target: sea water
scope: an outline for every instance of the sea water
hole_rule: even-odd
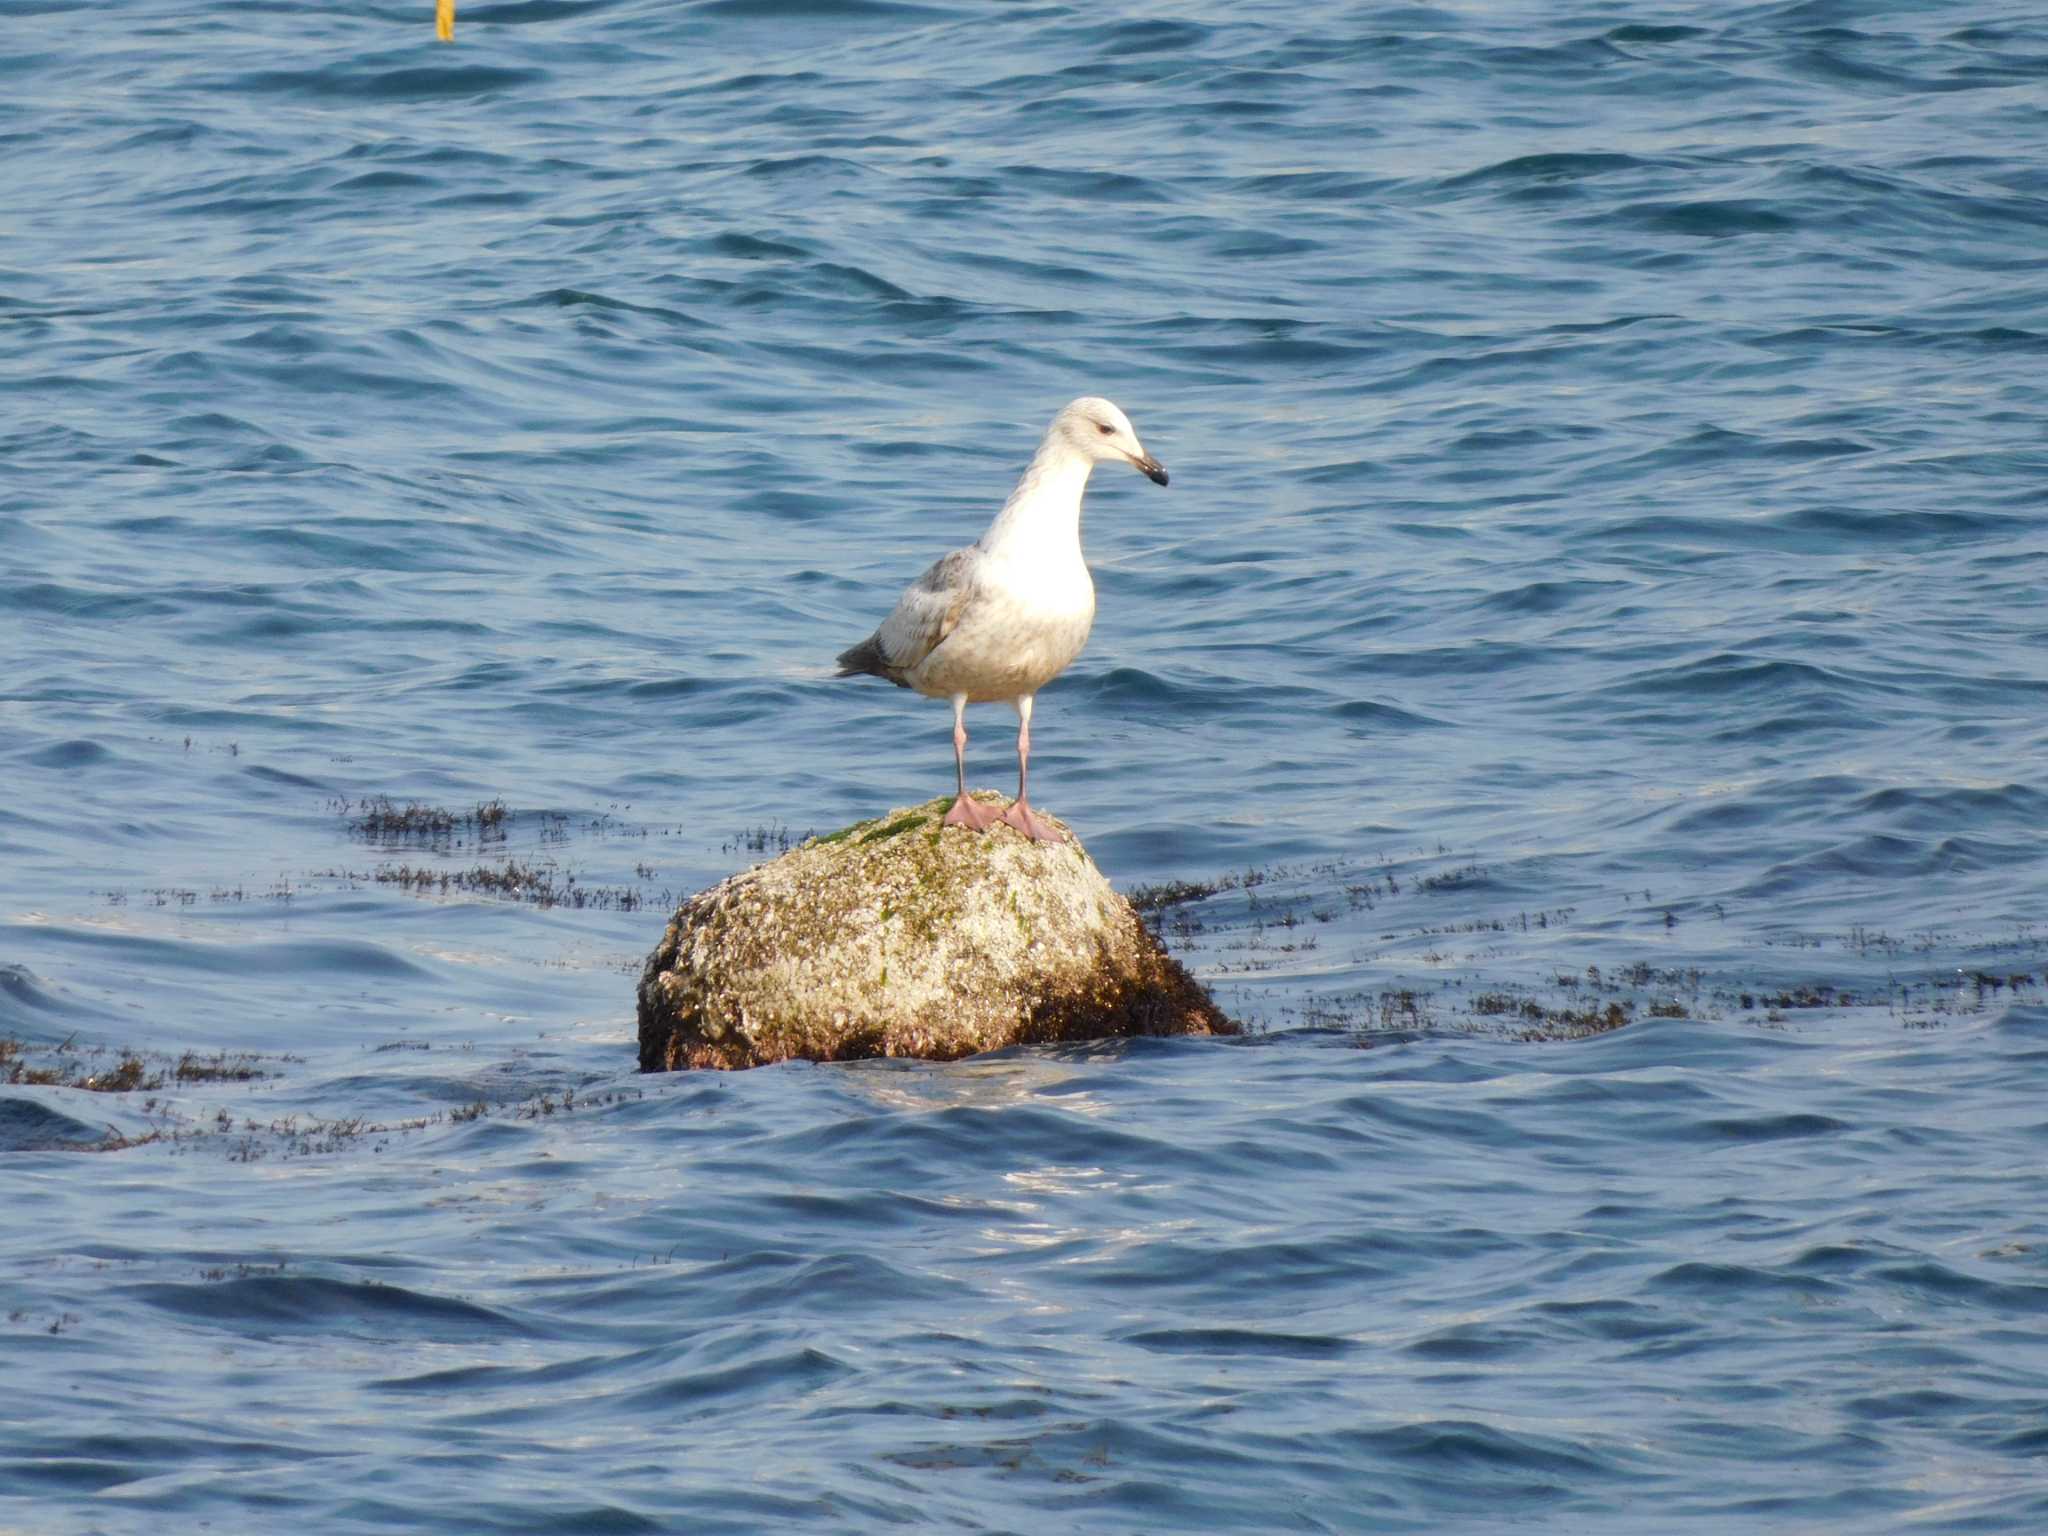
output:
[[[424,4],[230,6],[0,2],[0,1444],[0,1529],[27,1531],[1571,1531],[2039,1531],[2048,1521],[2048,781],[2048,168],[2048,23],[2021,4],[1071,4],[562,0],[465,5],[445,47]],[[1032,787],[1252,1033],[1244,1037],[658,1078],[634,1072],[634,981],[675,900],[800,839],[950,788],[946,708],[830,668],[931,558],[977,537],[1058,405],[1083,392],[1114,398],[1173,479],[1099,472],[1085,516],[1101,611],[1087,653],[1038,700]],[[971,711],[973,782],[1011,786],[1013,716]]]

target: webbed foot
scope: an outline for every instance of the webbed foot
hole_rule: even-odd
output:
[[[963,792],[957,796],[952,806],[942,820],[942,825],[967,827],[977,831],[985,831],[1002,817],[997,812],[981,804]]]
[[[1068,841],[1066,834],[1034,812],[1026,800],[1019,799],[1004,810],[998,819],[1035,841],[1056,844]]]

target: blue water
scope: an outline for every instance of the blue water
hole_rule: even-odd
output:
[[[0,1],[0,1421],[0,1527],[41,1532],[987,1530],[2036,1532],[2048,1524],[2048,618],[2048,23],[2030,6],[1127,4],[546,0],[464,6],[452,48],[431,43],[430,7]],[[1083,391],[1115,398],[1174,477],[1098,476],[1085,529],[1102,605],[1090,649],[1039,701],[1032,786],[1120,886],[1214,886],[1156,917],[1249,1037],[650,1079],[634,1073],[633,979],[674,901],[800,836],[942,792],[952,770],[945,708],[828,671],[929,558],[978,534],[1057,405]],[[974,780],[1010,784],[1010,718],[972,714]],[[423,835],[363,827],[376,796],[456,813]]]

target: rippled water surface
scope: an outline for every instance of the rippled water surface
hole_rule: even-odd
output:
[[[2048,21],[2022,5],[1054,5],[523,0],[463,7],[454,46],[432,44],[429,7],[0,1],[0,1527],[30,1531],[1459,1530],[2036,1532],[2048,1524],[2048,619]],[[945,709],[828,669],[930,557],[976,536],[1058,404],[1089,391],[1123,404],[1174,482],[1099,475],[1085,525],[1102,607],[1088,652],[1039,702],[1032,787],[1125,889],[1188,883],[1155,911],[1164,936],[1256,1032],[1245,1038],[665,1078],[634,1073],[632,981],[674,900],[802,836],[938,793],[952,771]],[[975,780],[1009,784],[1011,718],[972,714]],[[451,814],[393,828],[379,798]]]

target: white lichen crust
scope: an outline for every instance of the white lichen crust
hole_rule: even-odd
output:
[[[1078,843],[1035,843],[1002,826],[985,834],[940,824],[949,802],[942,798],[811,840],[683,902],[645,966],[638,995],[641,1069],[750,1066],[791,1059],[822,1061],[887,1056],[951,1059],[1016,1044],[1140,1034],[1235,1033],[1235,1027],[1159,944],[1127,902],[1114,892]]]

